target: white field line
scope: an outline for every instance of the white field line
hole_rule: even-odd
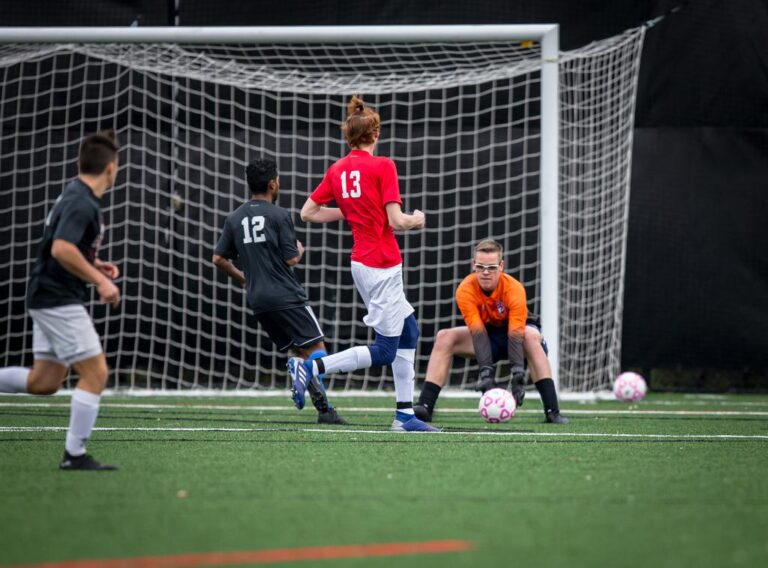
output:
[[[667,401],[663,400],[659,401],[655,401],[643,403],[661,406],[714,406],[757,407],[768,408],[768,400],[762,401],[741,401],[743,402],[731,401],[702,400],[696,401],[689,400],[673,401]]]
[[[661,439],[706,439],[739,440],[768,440],[768,435],[697,434],[683,434],[679,435],[667,434],[596,433],[549,432],[489,431],[485,432],[467,431],[444,431],[439,433],[419,432],[415,434],[427,435],[476,436],[523,437],[620,438]],[[265,432],[282,433],[296,432],[317,433],[334,435],[343,434],[399,435],[406,434],[412,435],[415,433],[401,432],[394,432],[386,430],[338,429],[308,428],[249,428],[157,427],[153,428],[115,427],[96,427],[93,431],[108,432],[216,432],[249,433]],[[60,432],[67,431],[68,427],[11,427],[0,427],[0,432]]]
[[[220,398],[224,399],[229,398],[237,399],[250,398],[290,398],[290,389],[247,390],[227,391],[208,389],[180,390],[171,390],[165,391],[141,389],[105,389],[101,394],[106,397],[117,396],[139,398]],[[576,393],[566,392],[560,393],[560,400],[565,401],[587,403],[601,401],[616,401],[615,397],[611,391],[600,391],[598,392]],[[394,391],[378,391],[330,390],[331,398],[394,398]],[[479,399],[480,393],[470,390],[451,387],[441,390],[441,396],[445,398],[468,399]],[[57,397],[64,396],[70,397],[74,389],[61,389],[51,396]],[[540,399],[539,393],[534,389],[528,389],[526,396],[531,399]]]
[[[179,398],[184,399],[215,398],[226,400],[290,398],[290,391],[285,389],[227,391],[208,389],[166,391],[139,389],[106,389],[102,394],[107,399],[114,397],[137,398]],[[660,400],[648,401],[640,404],[659,406],[709,406],[754,407],[768,408],[768,399],[760,401],[732,400],[729,395],[719,394],[691,394],[682,394],[682,400]],[[605,401],[618,401],[611,391],[599,391],[598,392],[578,393],[562,392],[558,394],[561,401],[588,404]],[[331,399],[360,398],[393,398],[395,393],[388,391],[330,391]],[[441,391],[441,398],[475,400],[479,399],[479,393],[463,389],[449,387]],[[72,396],[73,389],[63,389],[51,396],[55,399]],[[529,388],[526,393],[526,400],[540,400],[539,392]],[[12,398],[26,398],[30,396],[25,394],[5,394],[1,396]]]
[[[691,410],[682,411],[670,410],[638,409],[635,404],[632,409],[571,409],[563,410],[564,414],[570,415],[619,416],[652,416],[656,415],[665,416],[697,416],[768,417],[768,411],[751,411]],[[295,410],[293,406],[261,405],[217,405],[181,404],[117,403],[102,402],[101,408],[156,410],[207,410],[249,412],[277,411],[286,412]],[[0,402],[0,408],[7,407],[69,408],[69,403],[25,402]],[[380,413],[393,413],[392,408],[374,407],[351,407],[343,406],[343,412]],[[478,411],[473,408],[440,408],[439,413],[444,414],[474,414]],[[542,411],[537,408],[517,409],[519,414],[536,414]]]

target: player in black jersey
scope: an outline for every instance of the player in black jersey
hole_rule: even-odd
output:
[[[289,212],[275,204],[279,190],[279,178],[275,161],[260,158],[246,167],[246,179],[252,195],[250,200],[239,207],[227,217],[213,255],[213,263],[246,290],[247,305],[255,314],[258,321],[281,353],[292,350],[302,359],[312,359],[325,356],[324,334],[308,302],[306,292],[295,276],[292,267],[301,260],[304,250],[297,238]],[[309,386],[312,401],[319,414],[318,423],[346,424],[327,399],[321,376]],[[236,258],[240,260],[242,271],[231,261]]]
[[[119,270],[114,264],[99,259],[98,252],[104,229],[99,200],[114,184],[118,169],[118,145],[113,131],[105,131],[86,137],[80,146],[78,163],[79,175],[66,186],[48,214],[38,256],[32,269],[27,294],[27,309],[33,321],[33,343],[34,363],[32,368],[12,367],[0,369],[0,392],[18,392],[47,395],[58,391],[71,366],[80,377],[71,399],[70,423],[66,436],[64,456],[59,465],[63,470],[112,470],[114,466],[99,463],[86,453],[86,446],[98,414],[100,398],[108,377],[107,363],[99,339],[85,306],[89,295],[87,284],[93,284],[101,302],[117,307],[120,301],[120,291],[113,282],[119,275]]]

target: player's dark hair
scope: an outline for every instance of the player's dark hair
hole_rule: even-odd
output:
[[[484,239],[478,243],[475,247],[475,255],[479,252],[488,253],[492,253],[497,252],[501,257],[503,254],[503,246],[498,242],[492,239]]]
[[[347,107],[348,114],[342,129],[346,139],[350,147],[355,148],[372,144],[380,131],[380,117],[378,113],[370,107],[366,105],[360,97],[353,95],[350,100]]]
[[[251,162],[246,168],[246,178],[249,189],[253,195],[266,194],[268,190],[268,185],[270,181],[277,179],[278,175],[277,166],[275,161],[268,159],[258,159]]]
[[[102,174],[110,163],[116,160],[119,147],[115,131],[110,129],[98,132],[85,138],[81,144],[79,151],[78,167],[81,174],[97,175]]]

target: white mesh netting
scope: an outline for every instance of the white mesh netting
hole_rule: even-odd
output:
[[[23,309],[26,284],[46,212],[67,181],[76,175],[76,152],[82,136],[101,128],[117,128],[122,146],[118,182],[102,201],[108,229],[100,255],[121,265],[124,302],[118,312],[94,305],[91,309],[111,366],[111,385],[118,388],[285,388],[284,361],[248,314],[242,294],[209,262],[224,217],[247,197],[243,170],[250,159],[265,155],[277,160],[281,178],[280,204],[296,214],[297,234],[308,250],[298,269],[333,352],[370,339],[348,268],[351,239],[342,224],[303,226],[296,213],[332,161],[347,153],[340,128],[349,94],[359,93],[382,114],[383,129],[378,151],[397,162],[405,208],[426,211],[427,229],[401,235],[407,295],[416,308],[423,335],[417,353],[417,378],[421,379],[437,329],[462,323],[452,297],[456,285],[467,274],[474,241],[491,236],[505,244],[507,269],[527,286],[530,310],[540,312],[540,146],[541,60],[538,42],[464,44],[320,45],[18,44],[0,46],[0,187],[0,333],[6,348],[0,365],[31,364],[31,322]],[[643,32],[642,28],[561,55],[560,387],[578,392],[605,388],[619,369],[624,261],[634,101]],[[388,370],[329,377],[331,388],[392,389]],[[472,383],[472,363],[456,362],[450,379],[453,387]]]

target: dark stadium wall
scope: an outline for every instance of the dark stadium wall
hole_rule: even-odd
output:
[[[276,2],[223,0],[114,0],[58,2],[27,0],[1,3],[0,10],[2,25],[90,26],[103,25],[170,25],[177,19],[181,25],[255,25],[559,23],[562,49],[571,49],[639,25],[658,16],[667,15],[647,32],[639,80],[629,225],[622,366],[649,372],[654,388],[768,388],[768,111],[768,44],[761,33],[768,28],[768,3],[751,0],[656,0],[648,3],[631,0],[542,0],[518,2],[437,0],[359,0],[354,2],[294,0]]]
[[[650,372],[654,387],[714,390],[768,389],[768,150],[768,43],[761,32],[768,28],[768,4],[752,0],[690,2],[648,31],[639,80],[631,192],[622,363]]]
[[[174,0],[81,0],[61,1],[39,0],[4,0],[0,5],[0,20],[3,26],[119,26],[142,25],[168,25],[173,23],[169,16]]]

